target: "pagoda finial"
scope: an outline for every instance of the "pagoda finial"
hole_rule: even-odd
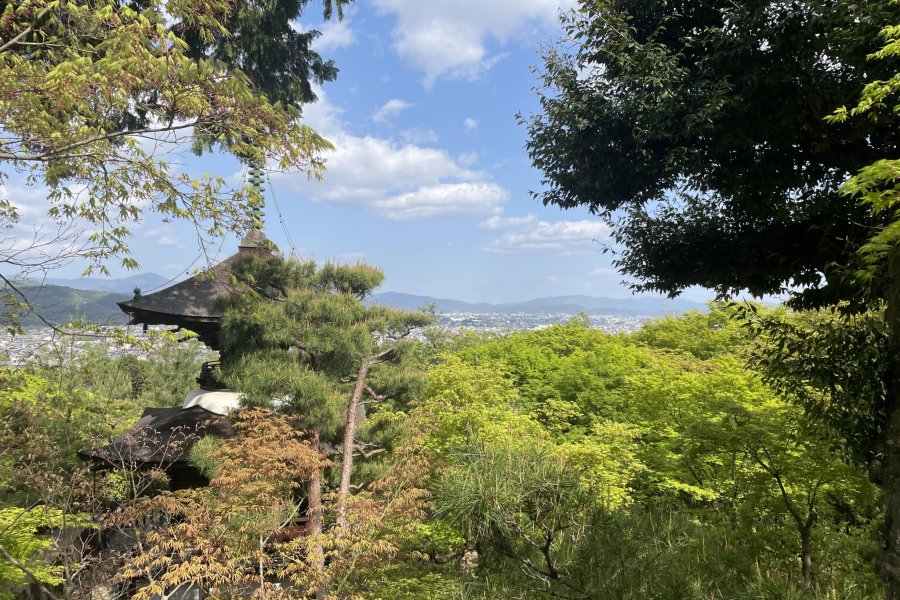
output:
[[[248,181],[250,185],[259,195],[261,200],[259,205],[251,209],[250,213],[254,219],[253,230],[257,231],[261,230],[265,214],[263,210],[264,204],[264,188],[265,176],[263,170],[255,160],[249,169]]]

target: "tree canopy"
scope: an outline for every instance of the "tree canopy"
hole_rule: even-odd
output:
[[[746,1],[660,2],[653,0],[615,0],[583,3],[564,19],[568,37],[544,55],[542,113],[523,119],[529,129],[528,151],[546,186],[538,195],[546,203],[563,207],[586,206],[599,215],[616,221],[615,238],[622,248],[615,263],[634,280],[635,288],[674,293],[695,284],[726,292],[779,293],[791,286],[804,289],[797,301],[819,303],[848,295],[856,252],[885,218],[840,192],[843,183],[865,165],[900,152],[896,113],[835,124],[824,121],[836,108],[856,100],[867,81],[890,78],[896,70],[892,60],[872,61],[867,57],[880,48],[879,31],[900,19],[897,3],[805,0],[791,3]]]
[[[261,198],[251,191],[227,186],[222,176],[192,176],[171,163],[167,151],[185,146],[226,152],[246,163],[268,163],[276,169],[300,170],[318,178],[324,169],[320,152],[331,146],[301,121],[300,104],[314,99],[310,84],[334,79],[337,69],[309,47],[317,32],[296,32],[291,24],[307,2],[292,0],[258,3],[219,1],[145,0],[137,3],[37,0],[0,3],[0,184],[16,174],[28,185],[47,189],[46,215],[60,230],[35,232],[32,242],[23,246],[21,231],[0,244],[0,260],[22,272],[56,266],[78,256],[101,268],[115,258],[128,268],[137,265],[127,250],[131,226],[149,211],[195,223],[199,236],[219,235],[228,230],[245,231]],[[1,187],[0,226],[10,231],[21,225],[20,209]],[[325,4],[326,17],[337,7],[339,15],[348,0],[328,0]],[[91,232],[80,238],[81,228]]]
[[[544,172],[542,200],[563,207],[584,206],[613,223],[617,267],[632,278],[636,290],[658,290],[675,296],[690,285],[702,285],[726,296],[747,290],[754,295],[786,293],[793,308],[835,306],[839,320],[833,328],[827,315],[818,315],[825,328],[810,335],[806,325],[755,319],[758,334],[768,341],[757,364],[767,369],[767,377],[846,436],[847,445],[876,465],[886,502],[883,562],[887,598],[900,598],[900,267],[896,158],[900,152],[897,103],[897,28],[900,4],[888,0],[846,1],[662,3],[651,0],[614,0],[582,3],[564,19],[569,39],[546,52],[540,114],[524,119],[529,129],[528,151],[535,165]],[[866,321],[884,319],[883,333]],[[849,313],[867,316],[855,323]]]

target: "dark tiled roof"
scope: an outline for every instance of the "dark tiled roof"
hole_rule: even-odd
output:
[[[180,318],[204,321],[219,320],[223,314],[216,307],[216,301],[227,296],[231,288],[231,268],[241,253],[238,253],[206,271],[162,290],[118,303],[119,307],[134,318],[136,322],[152,324],[179,324],[176,320]]]
[[[227,418],[197,406],[188,408],[145,408],[142,416],[132,429],[109,445],[80,451],[79,455],[84,459],[92,461],[98,466],[111,466],[115,468],[132,468],[144,466],[157,466],[166,467],[178,463],[187,464],[190,450],[199,439],[208,436],[227,438],[233,437],[232,422]]]
[[[222,315],[216,308],[216,301],[227,296],[232,289],[231,277],[233,264],[241,255],[268,253],[265,235],[260,231],[253,231],[241,240],[238,252],[217,265],[197,275],[159,291],[118,303],[121,309],[135,318],[136,322],[152,324],[177,324],[170,319],[163,321],[142,321],[141,318],[182,317],[200,321],[205,320],[218,321]]]
[[[117,303],[121,310],[131,316],[131,322],[152,325],[173,325],[191,330],[199,334],[199,339],[214,349],[218,347],[218,329],[222,314],[217,301],[227,297],[234,288],[232,281],[232,270],[234,263],[243,255],[269,255],[271,251],[262,232],[254,230],[241,241],[238,253],[202,273],[159,291]]]

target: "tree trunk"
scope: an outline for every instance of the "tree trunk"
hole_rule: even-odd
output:
[[[802,577],[807,584],[811,583],[812,562],[811,539],[811,534],[812,526],[800,529],[801,549],[801,565]]]
[[[342,529],[347,526],[346,509],[346,503],[349,496],[352,475],[353,457],[357,423],[357,415],[365,388],[365,381],[372,363],[371,361],[365,361],[360,368],[357,375],[354,389],[348,407],[345,423],[341,476],[337,502],[338,509],[337,526]]]
[[[883,450],[880,480],[884,495],[884,524],[881,573],[885,584],[885,600],[900,600],[900,250],[894,250],[889,259],[885,317],[890,337],[888,348],[888,358],[889,362],[886,385],[886,420],[883,437]]]
[[[885,584],[885,600],[900,600],[900,384],[897,380],[898,371],[896,358],[892,358],[887,389],[888,416],[885,428],[881,483],[884,495],[884,524],[882,556],[882,574]],[[893,324],[891,324],[893,339],[897,336]]]
[[[317,536],[321,534],[323,529],[322,482],[322,469],[316,469],[310,478],[307,488],[307,536]],[[310,547],[310,567],[319,573],[324,573],[324,551],[319,543]],[[318,430],[314,429],[310,431],[309,444],[316,452],[320,452],[320,438]],[[324,586],[317,584],[313,594],[317,598],[324,597]]]

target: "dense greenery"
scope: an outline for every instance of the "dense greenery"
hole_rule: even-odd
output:
[[[544,201],[566,208],[581,205],[612,221],[619,248],[616,265],[636,278],[635,287],[675,293],[698,283],[722,293],[791,291],[794,311],[720,305],[619,336],[592,330],[585,318],[539,331],[498,336],[425,331],[431,316],[363,304],[383,276],[377,267],[249,257],[234,264],[233,296],[223,305],[221,377],[242,394],[242,409],[229,414],[234,436],[202,440],[189,455],[209,485],[172,490],[165,460],[154,467],[89,469],[76,452],[114,440],[132,425],[144,406],[174,407],[193,386],[201,354],[196,344],[164,341],[136,352],[123,337],[113,349],[70,337],[18,369],[0,369],[0,598],[159,597],[189,583],[216,597],[316,598],[819,599],[900,598],[900,228],[897,223],[898,3],[890,1],[729,1],[584,0],[565,19],[570,39],[547,53],[541,115],[528,119],[530,156],[545,175]],[[77,222],[95,230],[84,245],[33,261],[18,252],[0,258],[23,271],[48,268],[81,256],[100,266],[117,257],[128,267],[129,227],[147,210],[195,222],[202,237],[257,224],[258,192],[226,189],[223,180],[175,173],[141,144],[141,135],[180,145],[177,132],[191,128],[195,151],[216,147],[247,163],[272,162],[320,176],[328,143],[300,122],[302,103],[313,99],[311,83],[334,78],[334,67],[309,49],[314,35],[288,26],[308,0],[245,2],[165,0],[0,2],[0,182],[15,168],[49,188],[48,217],[63,228],[50,246],[78,238]],[[1,274],[10,291],[0,295],[5,325],[29,299]],[[0,227],[15,227],[20,216],[9,199],[0,198]],[[347,0],[325,0],[325,16],[341,11]]]
[[[835,331],[855,329],[860,315],[879,314],[885,326],[862,347],[843,335],[820,335],[810,344],[776,320],[756,320],[756,333],[771,342],[769,356],[757,355],[771,382],[797,393],[804,404],[847,435],[844,442],[869,461],[886,495],[882,574],[888,584],[886,598],[900,599],[900,259],[898,214],[898,29],[900,6],[895,0],[666,2],[651,0],[584,1],[564,19],[568,38],[545,54],[540,114],[524,119],[529,131],[528,150],[535,166],[544,173],[542,200],[566,208],[582,205],[611,221],[617,246],[616,267],[633,279],[633,287],[676,295],[693,284],[716,290],[723,297],[747,290],[755,294],[784,293],[794,308],[823,308],[844,319]],[[838,413],[850,419],[836,423]]]
[[[477,344],[454,354],[433,369],[420,417],[432,425],[433,503],[435,517],[480,553],[487,597],[534,597],[541,591],[566,597],[617,598],[767,597],[764,590],[837,597],[877,595],[876,554],[877,493],[860,468],[847,464],[833,450],[839,439],[833,432],[811,425],[799,408],[773,392],[744,367],[740,356],[748,341],[723,310],[660,321],[631,336],[610,336],[575,323]]]
[[[92,340],[70,340],[46,348],[22,370],[0,369],[0,559],[0,596],[14,598],[22,585],[46,586],[67,591],[94,586],[108,575],[97,570],[102,554],[87,555],[87,548],[97,548],[101,522],[113,506],[133,495],[132,490],[147,488],[157,476],[122,473],[91,474],[76,454],[80,450],[108,443],[134,425],[144,406],[179,405],[186,392],[196,385],[193,380],[199,369],[201,355],[197,343],[179,344],[163,338],[137,355],[110,356],[109,351],[122,349]]]
[[[353,466],[353,490],[339,511],[340,469],[340,450],[324,443],[344,429],[283,399],[279,407],[288,420],[250,410],[236,440],[199,448],[195,458],[214,480],[211,488],[159,494],[161,483],[141,480],[142,499],[121,488],[134,474],[109,475],[90,494],[65,492],[87,475],[72,451],[108,439],[135,420],[140,405],[176,404],[190,381],[189,372],[198,366],[191,349],[164,345],[150,359],[106,358],[99,350],[60,362],[64,352],[4,376],[3,432],[3,514],[15,520],[15,538],[0,537],[0,545],[48,587],[79,595],[99,584],[92,542],[81,556],[69,555],[57,524],[63,517],[105,537],[164,513],[176,517],[177,528],[145,529],[144,547],[133,559],[117,556],[118,586],[149,579],[150,586],[130,588],[144,597],[188,580],[208,585],[256,586],[270,576],[294,581],[293,596],[388,598],[876,598],[882,593],[877,572],[879,504],[877,489],[841,449],[841,432],[808,419],[790,389],[769,387],[745,362],[759,350],[759,338],[733,318],[737,310],[716,305],[711,311],[657,321],[630,335],[612,335],[588,328],[581,319],[539,331],[501,336],[449,335],[436,328],[403,351],[404,369],[427,369],[427,383],[410,405],[404,397],[370,408],[356,440],[384,444],[378,467]],[[322,480],[324,517],[318,534],[290,541],[277,532],[296,515],[292,498],[307,496],[309,480]],[[334,406],[323,414],[345,414],[354,384],[337,376],[352,366],[352,360],[334,374],[298,367],[296,385],[305,390],[311,377]],[[312,287],[246,313],[258,316],[241,327],[261,327],[281,310],[306,310],[322,291]],[[351,359],[340,348],[358,348],[360,358],[374,353],[359,343],[370,322],[350,338],[332,338],[333,360]],[[9,590],[35,580],[2,558],[0,572]],[[240,362],[298,360],[274,354],[278,336],[262,357],[257,346],[246,346]],[[296,264],[307,281],[336,281],[338,272]],[[310,352],[329,340],[324,330],[302,338]],[[254,362],[234,372],[257,388]],[[214,554],[189,554],[159,570],[186,548],[208,548]],[[372,372],[373,392],[397,377]],[[310,445],[310,433],[321,423],[320,442]],[[328,313],[330,299],[320,296],[315,305]],[[84,566],[77,577],[63,577],[77,563]],[[277,377],[270,384],[285,386],[296,378]],[[255,281],[262,285],[261,264],[254,264]]]

